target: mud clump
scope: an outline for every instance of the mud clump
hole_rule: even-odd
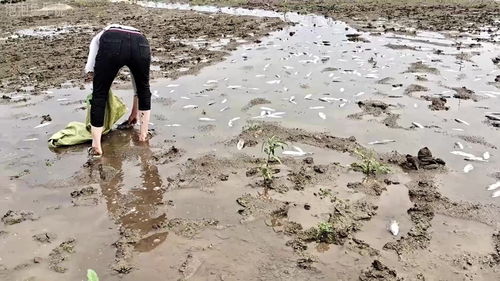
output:
[[[361,34],[357,33],[354,33],[350,34],[346,34],[347,40],[351,42],[360,42],[369,43],[370,41],[362,37]]]
[[[363,271],[359,277],[359,281],[371,281],[382,280],[399,281],[404,279],[402,279],[397,277],[397,275],[396,271],[389,268],[383,264],[378,260],[374,260],[370,268],[367,269]]]
[[[208,227],[212,226],[216,226],[219,224],[219,220],[208,218],[204,218],[193,220],[186,219],[182,218],[175,218],[168,221],[166,225],[167,229],[172,231],[178,235],[188,238],[192,238],[196,236],[199,232]]]
[[[248,222],[267,215],[271,214],[275,210],[283,208],[286,204],[280,201],[275,200],[271,199],[265,199],[258,197],[256,197],[250,194],[246,194],[236,199],[236,202],[243,208],[237,211],[239,214],[243,216],[242,223]]]
[[[98,195],[98,190],[97,188],[92,186],[88,186],[78,190],[76,190],[70,193],[71,199],[73,197],[72,202],[74,206],[93,206],[97,205],[99,200]]]
[[[447,106],[446,105],[447,99],[444,97],[436,97],[424,96],[420,96],[423,98],[428,101],[431,101],[431,104],[428,106],[431,110],[436,111],[445,110],[447,111],[451,107]]]
[[[253,99],[246,105],[242,108],[242,111],[247,111],[253,107],[259,105],[267,104],[271,104],[271,101],[268,100],[263,98],[256,98],[254,99]]]
[[[497,149],[497,146],[486,141],[483,137],[479,136],[472,136],[462,135],[458,135],[459,138],[469,143],[478,144],[482,145],[489,148],[496,149]]]
[[[478,101],[478,97],[475,93],[475,92],[465,87],[458,87],[456,88],[452,88],[456,93],[452,96],[455,98],[466,100],[471,99],[476,102]]]
[[[439,74],[439,70],[437,68],[431,67],[427,65],[420,61],[413,63],[409,66],[409,68],[404,72],[407,73],[424,73]]]
[[[61,265],[64,261],[68,260],[69,256],[75,252],[74,247],[75,249],[76,240],[72,238],[61,243],[60,245],[53,249],[49,255],[49,268],[54,271],[58,273],[63,273],[67,271],[67,268]]]
[[[39,234],[33,235],[33,239],[36,241],[43,243],[52,243],[56,238],[57,240],[57,235],[53,233],[48,232],[44,232]]]
[[[380,122],[390,128],[403,128],[396,123],[400,116],[401,115],[390,112],[389,108],[394,105],[385,103],[381,101],[375,100],[367,100],[365,101],[360,101],[356,104],[363,110],[360,112],[348,115],[348,118],[355,119],[361,119],[364,115],[369,115],[377,117],[383,114],[385,115],[385,118]]]
[[[16,211],[10,210],[6,212],[6,214],[2,217],[1,221],[6,225],[12,225],[20,223],[29,220],[33,221],[38,219],[40,218],[33,213],[34,212],[28,211]]]
[[[400,164],[402,168],[409,170],[419,170],[420,168],[428,170],[442,168],[446,163],[442,159],[433,157],[431,152],[429,148],[425,147],[418,151],[417,157],[413,156],[409,154],[406,155],[406,161]]]
[[[381,184],[376,181],[371,181],[367,182],[355,182],[349,183],[347,184],[347,188],[355,190],[359,192],[363,192],[363,193],[376,196],[380,196],[383,192],[387,190],[385,186]]]
[[[412,93],[417,92],[424,92],[429,90],[428,88],[417,84],[411,84],[405,89],[404,94],[407,95],[412,95]]]
[[[183,151],[174,146],[172,146],[166,151],[160,152],[153,155],[153,160],[161,164],[165,164],[174,162],[179,159],[183,155]]]

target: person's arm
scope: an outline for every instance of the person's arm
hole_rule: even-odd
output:
[[[96,35],[92,40],[90,44],[89,51],[89,53],[87,61],[85,68],[85,73],[94,72],[95,61],[99,48],[99,42],[100,38],[104,31],[102,31]]]

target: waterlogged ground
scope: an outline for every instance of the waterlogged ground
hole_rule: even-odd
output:
[[[419,32],[414,36],[360,32],[342,22],[321,16],[274,13],[254,10],[194,7],[198,10],[244,16],[273,17],[294,23],[265,37],[244,41],[221,62],[205,67],[195,75],[182,75],[177,79],[156,79],[152,84],[154,108],[151,123],[157,134],[148,145],[137,143],[135,131],[114,131],[104,138],[104,158],[88,163],[85,145],[53,150],[47,148],[46,138],[73,120],[84,120],[83,100],[91,87],[55,89],[40,95],[7,92],[0,106],[1,142],[0,213],[5,215],[0,226],[0,276],[6,280],[83,280],[88,267],[97,271],[102,280],[496,280],[500,278],[500,197],[492,198],[496,191],[486,189],[500,180],[498,156],[498,123],[494,119],[500,110],[499,67],[493,63],[500,50],[496,42],[479,42],[472,37],[446,37],[437,33]],[[290,144],[285,151],[303,150],[307,154],[301,157],[280,154],[282,164],[274,163],[276,175],[270,189],[265,190],[257,168],[263,164],[262,142],[273,135]],[[373,150],[376,158],[390,166],[390,174],[367,178],[349,167],[360,160],[355,151]],[[190,38],[183,41],[187,46],[216,45],[220,38]],[[130,86],[122,83],[113,90],[129,104],[132,96]],[[399,222],[399,232],[395,237],[388,229],[391,219]],[[192,9],[193,7],[159,5],[157,9],[164,8]],[[240,151],[236,143],[245,143]]]

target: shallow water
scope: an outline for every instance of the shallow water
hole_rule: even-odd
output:
[[[220,156],[235,156],[236,146],[227,148],[223,143],[238,134],[249,121],[277,122],[286,127],[322,132],[341,137],[354,136],[361,144],[382,152],[396,151],[415,155],[420,148],[428,146],[435,156],[445,160],[451,172],[438,177],[442,194],[456,200],[500,204],[485,188],[496,180],[488,175],[498,171],[498,150],[460,140],[457,135],[481,136],[490,143],[498,146],[498,130],[484,123],[484,112],[500,110],[500,90],[491,84],[500,71],[490,60],[500,52],[499,45],[483,43],[481,47],[458,50],[454,45],[461,42],[436,33],[422,32],[415,36],[398,35],[389,33],[375,36],[361,32],[361,36],[370,42],[349,42],[346,35],[359,32],[344,23],[320,16],[233,8],[195,7],[179,4],[154,4],[161,8],[260,16],[280,17],[297,24],[272,34],[258,43],[249,42],[230,54],[225,61],[205,68],[197,75],[184,76],[174,81],[165,79],[152,82],[153,102],[152,127],[159,133],[151,142],[151,149],[137,146],[128,133],[114,133],[104,138],[105,163],[118,170],[121,175],[111,186],[101,186],[106,202],[106,210],[96,210],[101,227],[108,227],[107,215],[120,217],[117,223],[141,230],[140,224],[134,225],[133,220],[146,221],[157,216],[155,204],[168,197],[177,202],[169,211],[169,216],[196,218],[204,216],[220,217],[234,206],[234,199],[243,189],[234,188],[238,181],[219,189],[232,188],[229,193],[218,190],[181,190],[165,192],[153,189],[175,171],[169,166],[156,166],[143,159],[164,145],[165,140],[187,151],[186,158],[213,152]],[[0,145],[1,161],[0,183],[8,188],[1,191],[0,204],[10,208],[29,207],[34,199],[47,205],[69,205],[57,189],[49,195],[33,187],[41,186],[54,188],[60,179],[70,178],[86,160],[85,145],[53,151],[48,149],[46,141],[50,135],[74,120],[84,120],[86,112],[78,109],[91,89],[82,90],[76,89],[56,89],[43,96],[26,96],[30,101],[0,105]],[[399,219],[402,233],[408,230],[408,219],[405,212],[409,203],[406,188],[394,186],[380,198],[380,212],[359,235],[378,248],[393,237],[387,232],[385,223],[392,218]],[[481,98],[478,102],[448,99],[449,111],[432,111],[427,107],[430,102],[404,94],[405,87],[416,83],[429,88],[428,95],[453,95],[452,87],[466,87],[475,91]],[[360,112],[356,102],[369,99],[379,100],[396,105],[392,112],[400,114],[399,125],[403,128],[390,128],[379,122],[383,117],[364,116],[363,120],[348,119],[349,114]],[[473,162],[475,170],[465,175],[462,168],[470,162],[450,153],[458,140],[465,146],[464,151],[478,156],[488,150],[492,156],[487,163]],[[327,154],[302,144],[295,144],[307,151],[315,152],[315,160],[320,163],[339,162],[346,167],[354,158],[340,153]],[[120,216],[115,199],[132,192],[139,199],[126,204],[126,208],[139,210],[135,216]],[[420,61],[438,70],[439,74],[406,72],[410,64]],[[315,225],[318,219],[291,209],[291,217],[307,226]],[[284,113],[281,118],[254,118],[261,115],[262,106]],[[272,103],[253,107],[246,111],[241,110],[253,98],[266,98]],[[35,129],[42,114],[50,114],[53,120],[48,126]],[[462,51],[479,53],[466,62],[454,56]],[[130,105],[132,94],[129,90],[114,90]],[[14,183],[7,178],[21,173],[26,168],[31,172]],[[314,200],[300,193],[284,196],[295,200]],[[396,142],[380,145],[367,145],[371,141],[391,139]],[[440,128],[410,129],[412,122]],[[227,216],[225,224],[238,224],[238,215]],[[388,44],[409,46],[416,50],[387,48]],[[244,153],[257,155],[261,152],[257,148],[243,149]],[[319,101],[320,96],[339,99],[330,103]],[[377,84],[378,79],[393,78],[390,84]],[[167,241],[189,243],[174,235]],[[176,251],[176,243],[158,247]],[[140,256],[138,261],[148,268],[146,256]],[[160,255],[152,262],[161,264],[166,257]],[[245,237],[245,230],[233,230],[239,237]],[[332,249],[320,258],[324,260],[333,255]],[[231,128],[227,122],[236,117],[240,117]],[[466,120],[469,126],[455,122],[455,118]],[[271,231],[260,224],[255,231]],[[425,76],[429,81],[417,81],[417,75]],[[197,105],[197,109],[184,109],[188,105]],[[326,119],[319,118],[319,112],[325,113]],[[200,121],[200,118],[209,118],[215,121]],[[470,43],[470,38],[463,38],[463,43]],[[319,205],[315,211],[326,212]],[[126,156],[123,151],[135,151]],[[441,56],[433,53],[442,49]],[[323,109],[309,109],[320,105]],[[312,94],[312,100],[303,98]],[[32,191],[26,198],[26,191]]]

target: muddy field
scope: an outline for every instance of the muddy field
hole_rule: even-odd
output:
[[[136,4],[72,1],[52,12],[32,10],[27,16],[14,13],[20,4],[0,6],[9,17],[1,17],[0,100],[0,280],[86,280],[87,269],[94,269],[102,280],[500,280],[500,173],[498,157],[500,117],[500,49],[497,30],[498,5],[488,2],[470,4],[426,1],[427,5],[395,5],[393,1],[368,1],[353,3],[342,1],[289,1],[217,1],[219,5],[240,6],[246,9],[150,2]],[[104,157],[88,161],[85,145],[49,150],[46,139],[70,122],[85,119],[84,99],[92,87],[81,80],[89,40],[101,27],[113,21],[141,28],[150,40],[154,54],[152,127],[157,134],[146,144],[137,143],[135,131],[113,131],[103,138]],[[125,69],[112,89],[130,106],[133,92]],[[286,143],[275,150],[278,160],[268,157],[263,149],[274,139]],[[189,1],[195,4],[205,4],[209,1]]]

